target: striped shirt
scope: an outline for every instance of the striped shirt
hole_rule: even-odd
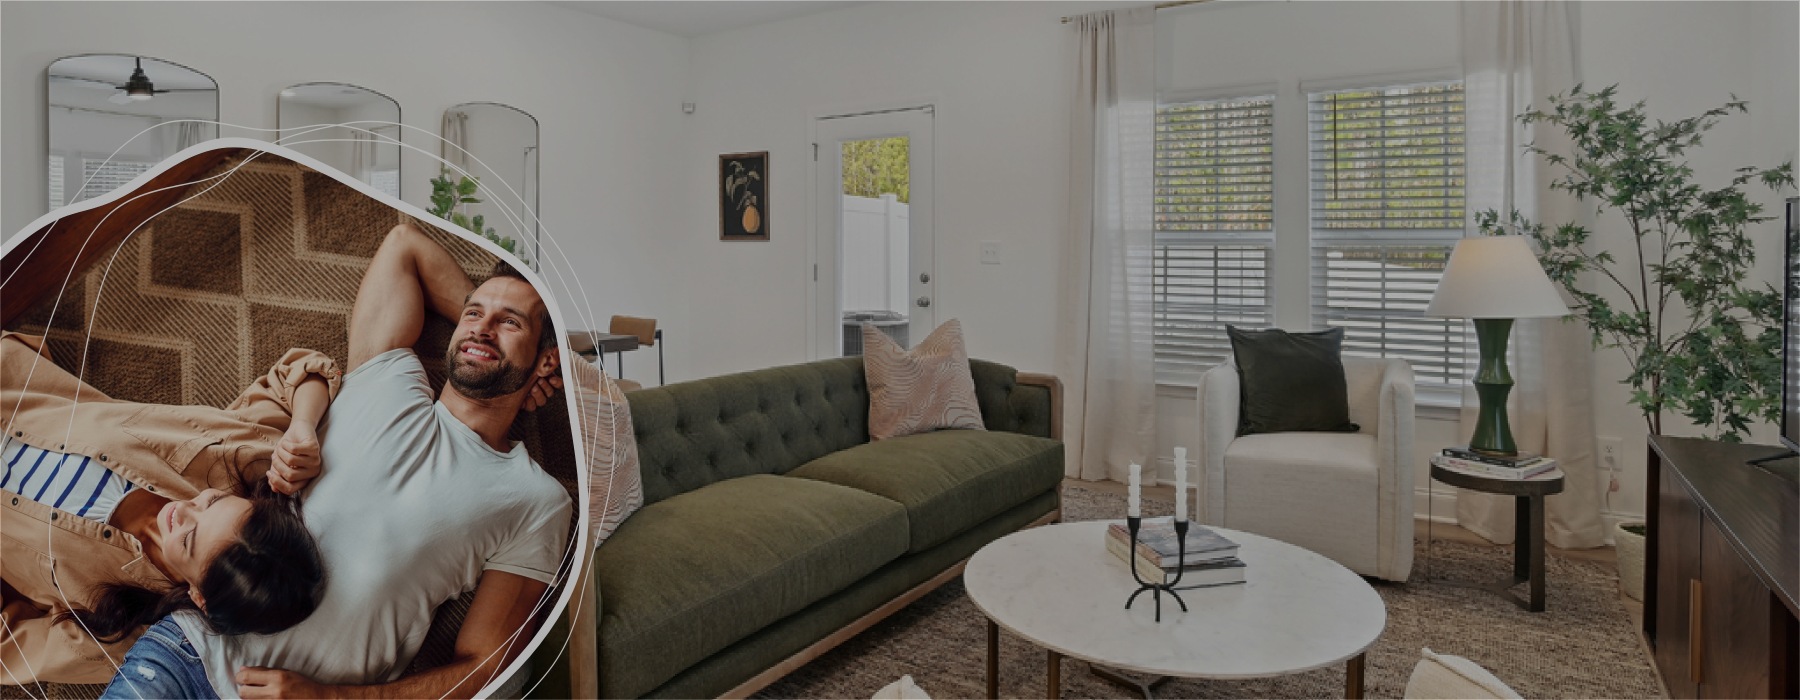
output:
[[[14,441],[0,448],[0,488],[24,496],[42,504],[99,522],[105,522],[122,498],[136,486],[87,457],[46,450]]]

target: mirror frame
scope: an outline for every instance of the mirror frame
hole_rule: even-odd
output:
[[[144,54],[117,52],[85,52],[60,56],[48,62],[43,70],[44,81],[43,88],[45,121],[43,147],[40,161],[47,169],[52,150],[52,124],[51,111],[57,107],[51,103],[50,86],[53,76],[51,72],[56,65],[65,60],[79,58],[120,56],[150,60],[183,69],[205,78],[212,83],[214,96],[213,112],[211,119],[215,124],[214,138],[218,138],[221,120],[222,88],[217,79],[209,74],[184,64]],[[71,204],[66,202],[52,206],[50,200],[49,184],[46,180],[45,200],[46,212]],[[91,198],[105,193],[99,193],[86,198]],[[65,194],[68,185],[65,181]]]
[[[541,269],[541,159],[542,149],[541,124],[534,115],[518,107],[494,101],[470,101],[453,105],[445,110],[444,116],[471,106],[484,106],[499,107],[518,113],[531,121],[533,134],[534,147],[539,157],[533,160],[531,171],[524,173],[531,178],[533,185],[531,206],[532,222],[532,254],[531,265],[535,268]],[[440,156],[445,160],[449,160],[447,152],[449,141],[441,132],[444,121],[440,118]]]

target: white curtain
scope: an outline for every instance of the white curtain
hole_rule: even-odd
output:
[[[350,174],[357,179],[366,182],[371,181],[376,162],[376,137],[372,134],[360,130],[348,129],[351,139],[351,147]]]
[[[211,138],[214,125],[192,121],[164,121],[159,128],[165,139],[166,154],[171,155]]]
[[[1149,464],[1154,451],[1155,393],[1151,298],[1155,94],[1154,83],[1154,8],[1145,8],[1088,14],[1075,20],[1078,61],[1072,118],[1068,231],[1065,241],[1058,370],[1065,383],[1066,474],[1076,478],[1125,480],[1128,463]]]
[[[459,110],[447,110],[444,115],[441,127],[443,142],[440,143],[440,155],[453,167],[468,168],[468,159],[467,152],[470,147],[467,124],[468,114]]]
[[[1528,108],[1548,108],[1547,96],[1568,92],[1577,82],[1577,3],[1551,0],[1511,0],[1503,2],[1473,2],[1461,4],[1465,79],[1467,209],[1471,214],[1481,210],[1516,211],[1547,226],[1584,220],[1584,210],[1567,194],[1547,189],[1556,172],[1539,157],[1522,152],[1531,143],[1554,153],[1568,153],[1568,136],[1553,128],[1525,127],[1515,117]],[[1509,400],[1509,415],[1519,449],[1555,456],[1565,474],[1565,491],[1546,500],[1546,540],[1554,546],[1571,549],[1600,546],[1603,542],[1590,384],[1591,340],[1584,324],[1560,319],[1521,319],[1515,324],[1509,361],[1516,384]],[[1457,497],[1458,523],[1492,541],[1504,544],[1513,540],[1514,498],[1463,491]],[[1464,387],[1461,432],[1465,442],[1474,430],[1478,403],[1472,387]]]

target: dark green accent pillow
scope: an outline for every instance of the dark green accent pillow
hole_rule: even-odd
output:
[[[1346,378],[1340,354],[1344,330],[1339,328],[1303,333],[1291,333],[1280,329],[1244,330],[1228,325],[1227,330],[1232,346],[1240,382],[1240,417],[1237,435],[1282,432],[1358,432],[1360,427],[1349,420]]]

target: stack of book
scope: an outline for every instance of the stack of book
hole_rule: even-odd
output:
[[[1237,558],[1239,545],[1207,528],[1191,523],[1188,529],[1185,556],[1181,553],[1172,520],[1146,520],[1141,525],[1135,550],[1131,544],[1131,536],[1125,524],[1115,523],[1108,528],[1107,547],[1114,555],[1136,567],[1140,578],[1149,583],[1161,584],[1175,579],[1179,570],[1181,576],[1175,587],[1182,590],[1238,583],[1246,581],[1244,562]]]
[[[1489,478],[1522,480],[1537,477],[1557,469],[1557,461],[1550,457],[1521,452],[1513,456],[1500,456],[1460,447],[1444,448],[1441,454],[1432,456],[1430,464],[1446,469]]]

